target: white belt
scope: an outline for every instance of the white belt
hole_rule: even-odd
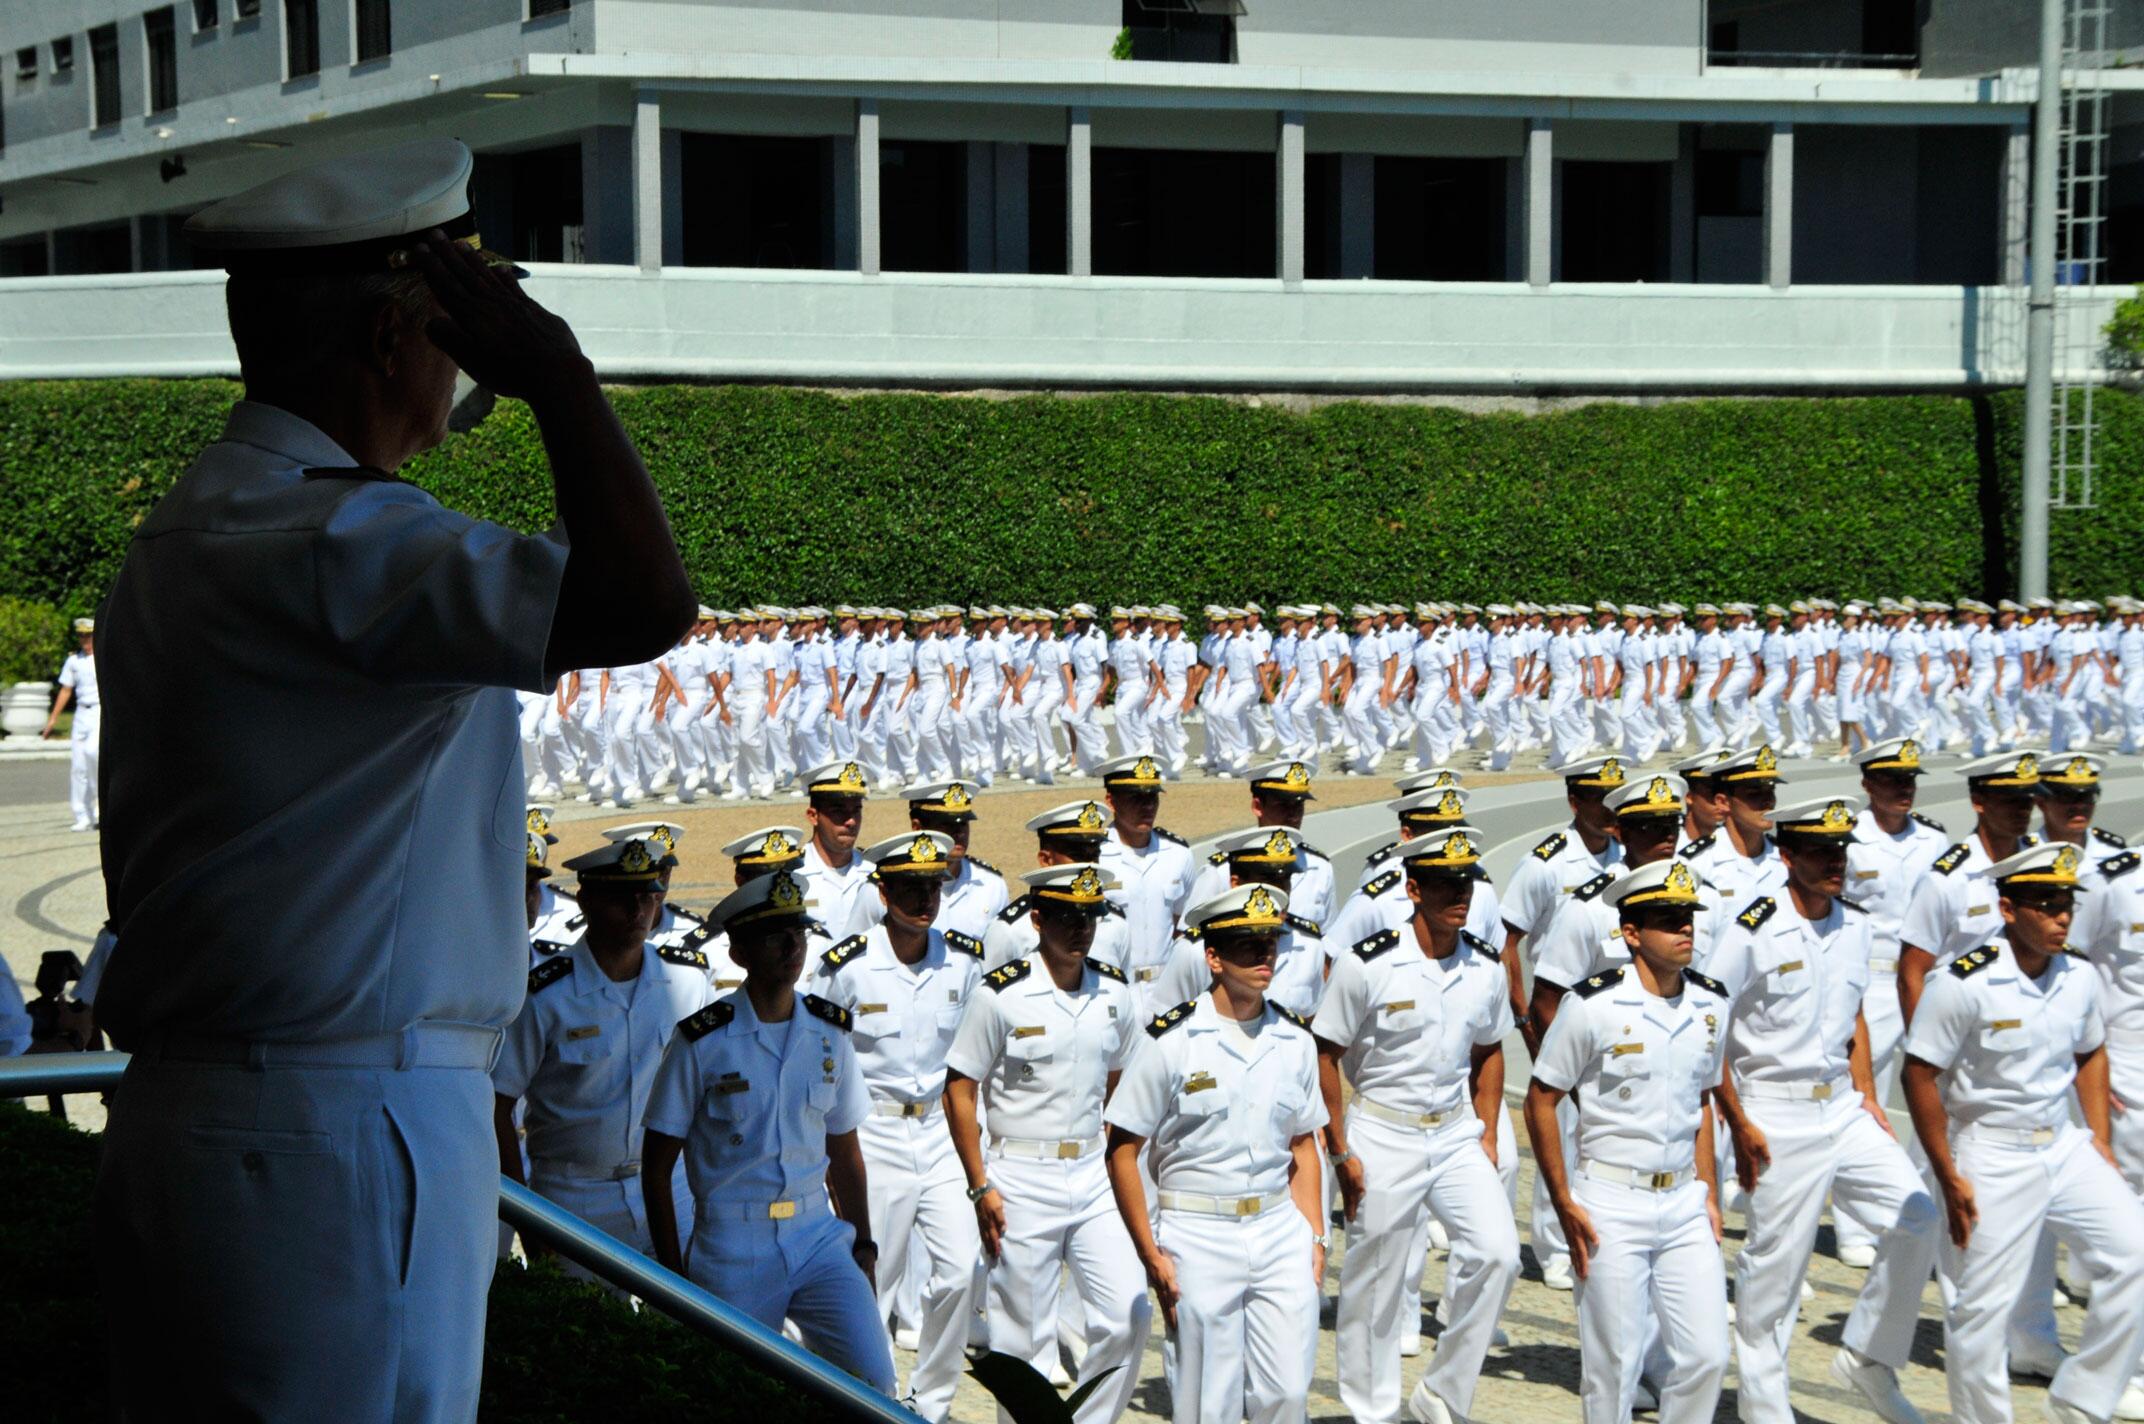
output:
[[[1164,1191],[1159,1193],[1160,1209],[1204,1215],[1227,1217],[1252,1217],[1290,1201],[1286,1193],[1236,1197]]]
[[[1079,1160],[1100,1149],[1104,1141],[1103,1135],[1098,1134],[1089,1138],[1077,1140],[1046,1140],[991,1136],[991,1146],[1004,1155],[1045,1160]]]
[[[285,1042],[154,1034],[133,1050],[134,1061],[164,1061],[236,1066],[258,1071],[273,1068],[308,1067],[404,1071],[417,1068],[474,1068],[489,1072],[495,1065],[503,1039],[498,1028],[457,1022],[424,1020],[395,1033],[330,1041]]]
[[[531,1162],[530,1172],[532,1177],[538,1176],[576,1181],[624,1181],[639,1176],[642,1164],[637,1160],[608,1166],[590,1163],[545,1159],[536,1159]]]
[[[2058,1129],[2051,1127],[2030,1129],[2008,1128],[1975,1124],[1965,1124],[1957,1129],[1957,1135],[2016,1147],[2039,1148],[2052,1145],[2059,1135]]]
[[[1851,1086],[1851,1079],[1838,1079],[1827,1082],[1774,1082],[1758,1080],[1736,1083],[1736,1090],[1739,1096],[1786,1101],[1807,1101],[1824,1102],[1836,1097],[1845,1097]]]
[[[1158,978],[1160,971],[1159,966],[1132,969],[1132,976],[1135,981],[1142,983],[1151,982]]]
[[[1579,1166],[1580,1173],[1595,1180],[1649,1191],[1664,1192],[1680,1187],[1694,1178],[1694,1167],[1671,1172],[1643,1172],[1625,1167],[1593,1161],[1582,1161]]]
[[[933,1099],[920,1102],[906,1102],[897,1100],[877,1099],[872,1102],[872,1111],[875,1116],[893,1118],[926,1118],[937,1112],[942,1100]]]
[[[1399,1110],[1378,1103],[1359,1094],[1352,1103],[1356,1109],[1373,1118],[1403,1126],[1418,1128],[1435,1128],[1473,1115],[1471,1102],[1443,1113],[1423,1113]]]
[[[795,1197],[771,1201],[701,1202],[695,1204],[694,1215],[696,1220],[780,1221],[813,1214],[829,1209],[823,1188],[814,1188]]]
[[[1872,957],[1869,962],[1871,970],[1878,973],[1896,973],[1899,961],[1895,958]]]

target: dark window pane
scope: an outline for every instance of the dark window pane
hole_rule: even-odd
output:
[[[356,62],[361,63],[386,58],[392,51],[391,0],[356,0]]]
[[[897,140],[882,142],[880,152],[881,267],[886,271],[948,272],[965,270],[967,188],[965,143]]]
[[[1562,268],[1559,280],[1574,282],[1661,282],[1667,280],[1669,264],[1668,224],[1670,164],[1574,161],[1562,164]]]
[[[221,0],[193,0],[193,8],[195,27],[197,31],[217,28],[220,23],[219,4]]]
[[[317,73],[320,66],[318,0],[284,0],[287,78],[294,79]]]
[[[1765,161],[1762,153],[1743,151],[1702,151],[1698,153],[1695,173],[1697,214],[1701,217],[1755,217],[1763,214]]]
[[[1440,281],[1498,281],[1507,279],[1506,216],[1507,161],[1499,158],[1452,158],[1387,156],[1376,158],[1373,275],[1386,279]]]
[[[1235,21],[1225,0],[1186,5],[1183,0],[1123,0],[1122,23],[1131,41],[1131,59],[1185,62],[1230,63],[1235,60]]]
[[[562,13],[570,8],[570,0],[529,0],[528,12],[531,19],[553,14]]]
[[[17,241],[0,244],[0,277],[35,276],[48,275],[49,260],[45,241],[41,238]]]
[[[827,269],[833,266],[832,194],[835,182],[848,181],[846,175],[836,175],[832,140],[824,138],[796,138],[684,133],[681,137],[684,265],[806,269]]]
[[[1066,148],[1061,145],[1034,145],[1029,147],[1029,272],[1037,274],[1064,274],[1068,271],[1067,238]]]
[[[153,114],[177,108],[178,96],[175,26],[175,12],[169,7],[144,14],[150,98],[149,109]]]
[[[1097,274],[1208,277],[1275,277],[1276,163],[1272,153],[1097,148],[1093,150],[1094,269]]]
[[[59,38],[52,41],[52,66],[55,73],[71,70],[74,63],[72,38]]]
[[[260,14],[261,0],[235,0],[235,16],[240,19],[256,18]]]
[[[88,33],[92,70],[93,96],[93,123],[99,127],[119,122],[121,117],[121,91],[116,27],[108,25],[91,29]]]

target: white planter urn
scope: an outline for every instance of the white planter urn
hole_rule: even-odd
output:
[[[50,710],[53,688],[51,682],[24,682],[11,685],[0,696],[0,730],[11,736],[34,738],[41,733]]]

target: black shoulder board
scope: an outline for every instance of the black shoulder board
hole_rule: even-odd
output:
[[[1003,879],[1003,873],[996,867],[985,861],[971,855],[966,858],[969,865],[975,868],[989,873]]]
[[[713,938],[719,932],[711,925],[703,922],[685,936],[684,943],[697,947],[703,945]]]
[[[1285,917],[1286,924],[1299,931],[1313,935],[1322,935],[1322,929],[1316,922],[1289,912]]]
[[[572,960],[563,956],[556,956],[537,964],[531,971],[528,978],[527,992],[533,994],[569,976],[572,972]]]
[[[1568,843],[1568,833],[1558,831],[1535,846],[1531,853],[1537,858],[1545,861],[1551,859],[1562,851]]]
[[[1204,932],[1203,926],[1190,926],[1180,931],[1180,937],[1189,941],[1196,942],[1202,940]]]
[[[1183,838],[1168,830],[1156,825],[1151,833],[1181,846],[1188,844]]]
[[[1461,930],[1461,939],[1476,952],[1493,961],[1501,962],[1500,951],[1484,940],[1468,931]]]
[[[1227,859],[1227,852],[1217,849],[1208,856],[1208,863],[1217,866],[1225,863]]]
[[[569,943],[539,939],[532,941],[532,949],[536,954],[544,956],[553,956],[561,953],[570,947]]]
[[[1321,850],[1305,842],[1300,842],[1299,847],[1299,854],[1329,861],[1329,856]]]
[[[1357,957],[1367,962],[1398,945],[1400,937],[1398,931],[1393,929],[1386,929],[1357,942],[1352,948]]]
[[[844,940],[826,952],[822,957],[822,963],[827,969],[838,970],[861,953],[866,945],[866,937],[862,935],[855,935]]]
[[[677,1029],[690,1041],[695,1041],[709,1033],[728,1024],[733,1019],[735,1011],[734,1004],[725,998],[698,1011],[680,1022]]]
[[[586,922],[586,917],[584,913],[577,913],[566,921],[566,928],[576,930],[583,928]]]
[[[1752,901],[1736,918],[1737,923],[1747,929],[1754,930],[1759,928],[1773,916],[1777,908],[1777,901],[1772,897],[1764,896]]]
[[[815,995],[805,994],[802,1000],[808,1012],[846,1032],[850,1029],[852,1021],[850,1012],[837,1004]]]
[[[1363,893],[1372,897],[1380,896],[1398,884],[1401,878],[1401,871],[1393,870],[1376,877],[1363,886]]]
[[[1910,814],[1913,820],[1942,834],[1947,834],[1946,827],[1940,822],[1917,811]]]
[[[357,465],[346,467],[305,467],[301,473],[307,480],[324,479],[400,483],[399,478],[375,467]]]
[[[1389,858],[1396,851],[1398,842],[1387,844],[1373,851],[1366,859],[1367,864],[1378,864]]]
[[[1103,909],[1106,915],[1114,915],[1122,918],[1127,916],[1124,908],[1114,903],[1105,902]]]
[[[1969,844],[1960,843],[1954,845],[1934,862],[1931,868],[1940,874],[1951,875],[1970,855]]]
[[[2131,851],[2124,854],[2111,857],[2098,863],[2102,874],[2111,879],[2127,873],[2135,869],[2144,858],[2144,852]]]
[[[710,962],[706,954],[700,949],[683,945],[661,946],[657,952],[660,959],[672,963],[685,965],[705,971],[710,967]]]
[[[831,939],[831,933],[818,921],[806,921],[807,938]]]
[[[1011,986],[1031,974],[1032,965],[1030,960],[1024,958],[987,973],[984,977],[984,982],[995,992]]]
[[[704,916],[683,907],[672,904],[668,906],[678,919],[697,926],[705,925]]]
[[[1310,1030],[1310,1021],[1306,1017],[1291,1009],[1269,1000],[1268,1002],[1280,1018],[1306,1031]]]
[[[1574,898],[1583,901],[1590,901],[1599,896],[1604,889],[1617,877],[1611,872],[1604,872],[1579,886],[1573,893]]]
[[[1624,976],[1624,967],[1619,965],[1589,978],[1572,987],[1572,991],[1582,997],[1590,997],[1620,983]]]
[[[1120,983],[1129,983],[1128,978],[1122,969],[1111,963],[1090,957],[1086,963],[1101,977]]]
[[[981,941],[958,931],[947,930],[942,933],[949,947],[956,951],[979,959],[983,956],[984,948]]]
[[[2096,827],[2091,830],[2091,837],[2110,848],[2119,849],[2126,848],[2128,843],[2125,838],[2117,834]]]
[[[1725,999],[1729,997],[1724,985],[1720,981],[1686,967],[1682,972],[1684,978],[1699,985],[1716,996]]]
[[[1016,923],[1032,910],[1031,896],[1023,895],[1014,899],[1000,912],[998,917],[1001,922],[1008,924]]]
[[[1716,830],[1696,840],[1685,843],[1675,852],[1678,856],[1686,858],[1708,852],[1716,842],[1718,834]]]
[[[1950,965],[1950,973],[1957,978],[1965,978],[1993,963],[1999,956],[1999,951],[1990,944],[1962,955]]]
[[[1834,896],[1833,898],[1836,903],[1845,909],[1857,913],[1866,913],[1864,906],[1843,896]]]
[[[1187,1020],[1191,1015],[1196,1005],[1196,1000],[1182,1003],[1151,1020],[1146,1030],[1151,1037],[1158,1038]]]

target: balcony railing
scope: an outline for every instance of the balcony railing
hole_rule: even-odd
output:
[[[1919,54],[1895,54],[1847,52],[1723,50],[1708,49],[1706,59],[1708,67],[1822,68],[1831,69],[1917,69],[1920,63]]]

